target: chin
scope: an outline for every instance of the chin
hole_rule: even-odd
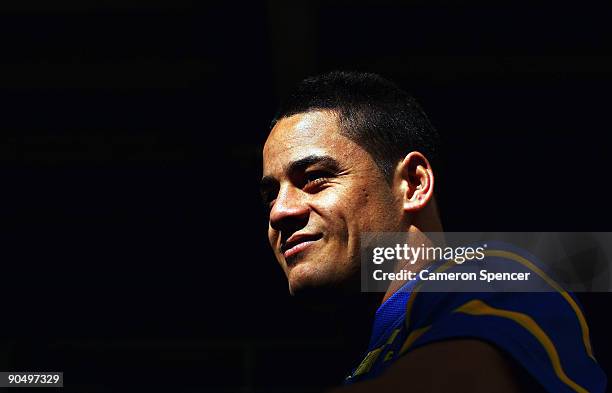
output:
[[[317,308],[333,309],[344,302],[342,300],[360,293],[359,280],[347,279],[342,279],[332,272],[321,271],[320,269],[313,269],[305,263],[293,267],[290,271],[288,276],[289,282],[289,291],[292,296],[298,300]]]
[[[320,288],[327,287],[325,278],[320,269],[315,268],[306,261],[301,261],[301,262],[291,267],[288,273],[289,291],[292,296],[299,296],[305,293],[313,292]]]

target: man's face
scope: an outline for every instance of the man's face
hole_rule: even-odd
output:
[[[330,111],[314,111],[295,115],[279,120],[272,130],[263,149],[263,164],[262,195],[269,208],[269,222],[268,235],[270,244],[288,279],[290,292],[294,294],[311,289],[344,289],[358,277],[360,252],[359,237],[362,232],[398,231],[401,224],[401,198],[396,197],[370,155],[356,143],[339,133],[336,116]]]

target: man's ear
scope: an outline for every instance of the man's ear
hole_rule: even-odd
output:
[[[413,151],[406,156],[403,161],[399,164],[397,173],[399,174],[400,188],[402,195],[403,210],[406,212],[414,213],[424,208],[433,197],[434,183],[434,177],[432,169],[428,161],[423,154],[417,151]]]

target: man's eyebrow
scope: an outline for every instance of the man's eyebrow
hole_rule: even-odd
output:
[[[300,171],[305,169],[311,166],[316,164],[321,165],[335,172],[339,172],[341,167],[339,163],[335,159],[330,156],[326,155],[311,155],[292,162],[287,165],[286,170],[285,168],[286,173],[292,173]]]

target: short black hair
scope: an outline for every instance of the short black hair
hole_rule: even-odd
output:
[[[370,154],[387,180],[391,181],[397,164],[411,151],[420,151],[429,161],[432,167],[436,167],[439,145],[439,136],[422,109],[413,97],[390,81],[374,73],[334,71],[305,79],[299,83],[282,103],[272,122],[270,129],[281,119],[297,114],[318,110],[330,110],[338,116],[341,133],[358,144]]]

